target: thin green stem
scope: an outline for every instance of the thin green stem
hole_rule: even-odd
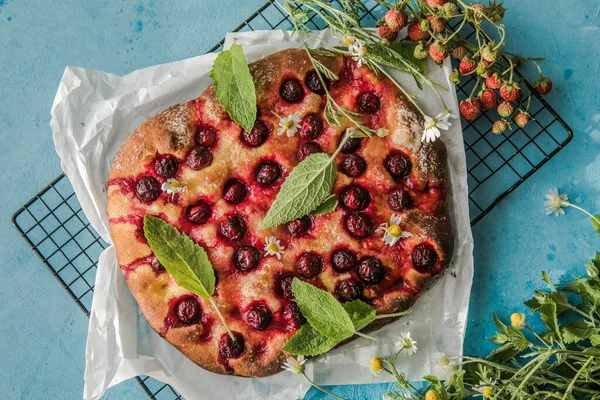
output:
[[[583,364],[581,368],[575,375],[571,381],[564,394],[562,398],[563,400],[567,399],[567,397],[573,390],[575,384],[578,378],[588,366],[594,359],[595,358],[589,358],[587,362]]]
[[[231,339],[235,342],[237,340],[228,326],[220,310],[217,305],[212,298],[213,297],[209,297],[208,301],[209,300],[213,308],[219,317],[225,328]]]
[[[519,385],[516,392],[515,392],[511,398],[511,400],[513,400],[520,394],[521,394],[523,386],[527,383],[532,376],[541,366],[546,360],[552,356],[552,353],[548,353],[539,360],[535,365],[527,374],[523,379]]]
[[[572,207],[586,214],[598,224],[600,225],[600,220],[595,216],[586,210],[576,205],[569,202],[565,202],[564,204],[570,207]]]
[[[366,338],[372,340],[378,340],[375,337],[362,333],[358,331],[357,331],[354,333],[358,336]]]
[[[328,391],[322,387],[313,382],[306,374],[305,372],[302,372],[302,376],[314,387],[319,390],[328,395],[341,400],[348,400],[345,398],[337,395]]]
[[[391,318],[396,317],[403,316],[411,312],[412,310],[413,309],[408,309],[407,311],[401,312],[388,314],[384,314],[376,315],[375,318],[376,319]]]

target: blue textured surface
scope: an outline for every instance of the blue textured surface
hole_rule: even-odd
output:
[[[0,295],[0,347],[3,361],[0,365],[0,397],[4,399],[81,399],[87,319],[10,225],[10,215],[60,172],[49,129],[49,111],[65,65],[72,65],[123,74],[146,66],[188,58],[203,53],[262,4],[264,0],[180,0],[176,2],[164,0],[0,0],[0,174],[2,193],[0,204],[0,228],[3,234],[0,244],[0,275],[3,279]],[[504,201],[475,227],[475,276],[465,351],[480,354],[492,348],[487,339],[495,332],[490,313],[495,310],[505,319],[513,311],[524,310],[522,303],[535,288],[541,287],[540,270],[548,270],[553,278],[560,281],[584,272],[583,265],[600,246],[600,240],[582,214],[574,210],[559,218],[544,216],[542,194],[556,184],[582,206],[596,211],[600,210],[600,106],[598,102],[600,71],[600,1],[539,0],[534,2],[506,0],[505,5],[509,10],[505,20],[510,48],[515,52],[546,57],[545,72],[553,78],[555,89],[547,99],[575,130],[575,137],[571,144]],[[358,385],[333,388],[335,392],[354,399],[380,399],[387,386]],[[130,381],[107,392],[105,399],[146,399],[136,382]],[[306,398],[323,398],[318,392],[311,390]]]

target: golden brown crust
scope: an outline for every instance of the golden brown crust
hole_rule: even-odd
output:
[[[333,293],[341,279],[357,279],[356,271],[340,273],[331,268],[330,255],[335,245],[345,246],[361,256],[377,256],[386,267],[386,279],[378,285],[365,285],[362,298],[372,304],[379,314],[406,310],[416,301],[422,290],[449,264],[453,250],[453,239],[447,204],[446,152],[442,142],[421,144],[423,118],[390,81],[340,56],[318,58],[341,78],[331,89],[332,96],[345,108],[357,110],[356,97],[363,90],[375,91],[381,100],[381,111],[362,119],[363,123],[376,128],[385,128],[390,132],[386,138],[373,138],[363,142],[358,153],[366,160],[368,167],[364,174],[354,179],[339,172],[332,192],[337,195],[350,183],[362,185],[370,190],[371,203],[365,211],[376,226],[389,220],[392,214],[403,215],[402,228],[414,234],[393,247],[382,245],[380,233],[361,241],[351,236],[343,227],[348,212],[339,207],[330,214],[314,217],[311,233],[298,238],[290,236],[284,226],[261,231],[258,227],[278,190],[280,182],[272,188],[262,188],[253,183],[255,166],[263,158],[280,163],[284,177],[297,164],[296,151],[303,139],[276,136],[278,119],[272,112],[282,115],[315,113],[322,118],[324,97],[308,90],[303,82],[305,95],[299,104],[290,104],[280,100],[279,89],[284,79],[295,78],[302,82],[313,68],[303,50],[291,49],[273,54],[250,65],[257,93],[257,104],[261,119],[271,128],[268,140],[262,147],[250,148],[240,143],[241,128],[231,121],[216,99],[214,88],[211,84],[198,99],[176,105],[153,117],[133,132],[117,153],[109,180],[108,207],[112,234],[119,262],[131,291],[152,328],[198,365],[216,373],[258,377],[278,373],[287,354],[281,350],[297,328],[289,326],[282,315],[289,300],[277,295],[276,278],[283,273],[295,273],[295,262],[299,254],[308,250],[321,254],[326,264],[319,276],[308,281]],[[230,328],[244,336],[245,350],[241,357],[224,360],[219,354],[218,343],[225,330],[209,302],[184,290],[165,272],[153,267],[154,257],[141,232],[141,222],[146,214],[160,216],[206,248],[219,279],[214,300],[228,320]],[[258,268],[250,272],[238,272],[231,262],[236,246],[225,242],[219,235],[219,223],[232,214],[243,215],[249,231],[244,243],[261,250],[267,236],[281,237],[287,247],[281,259],[263,257]],[[187,191],[172,197],[163,193],[156,201],[142,202],[135,193],[135,185],[142,176],[155,176],[154,162],[165,155],[171,155],[182,162],[175,178],[187,183]],[[211,164],[198,172],[185,165],[186,156],[196,145],[195,132],[204,124],[213,127],[219,133]],[[383,162],[386,154],[399,151],[409,156],[412,166],[411,175],[400,183],[392,180]],[[421,242],[431,243],[440,259],[431,272],[422,273],[413,267],[410,253]],[[273,312],[273,326],[265,331],[255,331],[247,325],[245,313],[258,300]],[[191,295],[200,304],[202,320],[188,325],[178,323],[174,313],[175,303]],[[329,155],[335,150],[345,129],[354,125],[343,117],[339,127],[326,125],[322,134],[316,141]],[[249,185],[248,199],[238,205],[229,204],[222,197],[223,185],[233,176]],[[400,186],[409,190],[417,204],[409,210],[398,213],[388,208],[387,192]],[[186,216],[186,209],[201,200],[212,203],[212,216],[207,224],[191,225]],[[394,320],[375,321],[367,329],[372,331]],[[346,156],[340,153],[335,160],[339,166]]]

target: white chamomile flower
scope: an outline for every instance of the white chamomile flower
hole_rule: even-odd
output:
[[[342,38],[340,39],[344,44],[349,46],[355,43],[356,39],[353,35],[349,34],[344,34]]]
[[[447,111],[444,112],[439,114],[434,118],[432,118],[426,115],[423,117],[425,118],[424,131],[421,140],[423,142],[434,142],[438,137],[439,139],[441,133],[440,130],[448,130],[453,124],[447,120],[450,118],[457,118],[456,116]]]
[[[385,244],[392,246],[396,244],[401,238],[412,237],[413,235],[409,232],[403,231],[400,226],[402,219],[400,215],[393,214],[390,218],[389,223],[382,223],[377,230],[385,233],[382,239]]]
[[[266,254],[266,256],[270,256],[274,255],[275,256],[280,260],[285,248],[281,245],[280,240],[277,239],[273,236],[271,236],[265,239],[265,243],[264,250]]]
[[[304,368],[305,368],[304,364],[306,361],[303,355],[297,357],[297,359],[292,357],[288,357],[286,360],[283,365],[283,369],[287,370],[295,374],[303,374],[304,372]]]
[[[475,395],[478,396],[482,396],[482,397],[487,399],[491,398],[491,397],[493,393],[493,388],[496,382],[495,381],[491,381],[487,383],[480,381],[478,385],[474,386],[472,389],[481,394]]]
[[[187,186],[185,182],[179,182],[178,180],[174,179],[171,178],[162,184],[161,189],[163,191],[167,193],[172,195],[173,198],[176,193],[181,193],[186,191],[187,190]]]
[[[417,342],[411,338],[411,336],[410,332],[403,332],[400,334],[401,340],[395,343],[396,347],[400,347],[400,351],[405,351],[409,355],[415,354],[417,351]]]
[[[447,374],[451,375],[457,372],[458,368],[457,366],[447,354],[437,351],[435,351],[435,355],[436,363],[442,367],[445,371]]]
[[[279,137],[285,134],[289,137],[293,137],[297,132],[300,127],[300,117],[294,114],[284,117],[280,117],[279,124],[278,133]]]
[[[568,194],[559,194],[558,189],[553,187],[545,196],[547,200],[544,204],[546,208],[547,215],[553,214],[556,216],[563,215],[565,214],[564,207],[569,205],[568,198]]]
[[[367,50],[365,46],[360,42],[356,41],[348,47],[348,49],[351,54],[352,58],[356,61],[357,61],[357,67],[361,67],[363,63],[367,62],[366,61]]]

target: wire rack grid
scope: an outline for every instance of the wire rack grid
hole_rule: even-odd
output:
[[[471,225],[476,224],[502,199],[512,192],[567,144],[572,138],[572,131],[562,118],[535,91],[529,82],[522,80],[533,95],[531,99],[530,112],[532,120],[526,127],[512,130],[503,135],[494,135],[491,131],[492,124],[498,117],[494,111],[485,112],[473,122],[463,121],[464,138],[467,161]],[[18,210],[13,217],[13,224],[25,240],[84,313],[89,316],[91,307],[98,256],[107,245],[89,225],[67,177],[63,173]],[[273,1],[269,0],[233,31],[237,32],[276,29],[291,29],[291,22]],[[182,398],[171,386],[146,376],[136,377],[144,392],[152,399],[165,400]],[[373,0],[367,0],[362,2],[366,8],[360,18],[362,26],[374,26],[387,10]],[[468,97],[476,80],[472,77],[456,87],[459,99]],[[315,29],[322,29],[325,25],[320,21],[311,19]],[[224,46],[222,40],[208,51],[219,51]],[[463,36],[468,39],[472,32],[468,32]]]

